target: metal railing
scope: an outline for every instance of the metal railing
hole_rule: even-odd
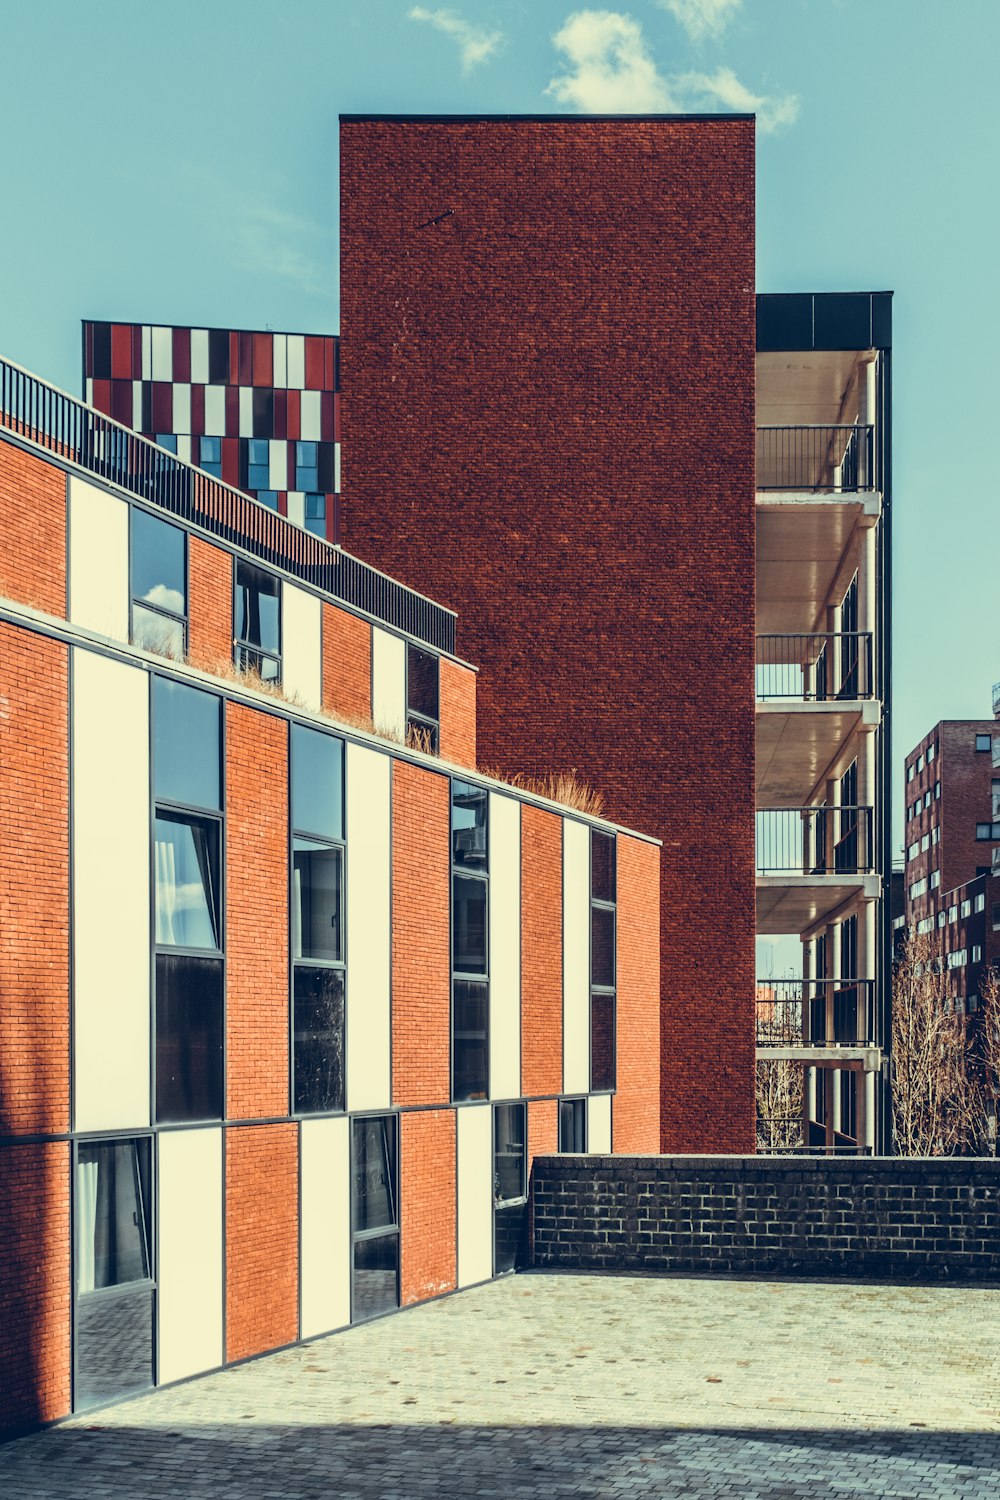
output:
[[[758,1046],[792,1046],[815,1047],[876,1045],[875,981],[855,979],[787,979],[757,981],[756,1038]]]
[[[779,700],[820,701],[868,699],[874,697],[873,638],[872,633],[855,631],[823,634],[772,634],[756,635],[755,699],[760,702]]]
[[[254,499],[211,476],[6,359],[0,358],[0,426],[122,489],[248,551],[310,585],[443,651],[455,653],[455,614],[301,528]]]
[[[825,425],[758,427],[756,443],[756,489],[761,490],[855,493],[877,490],[874,436],[874,428],[869,425]]]
[[[784,873],[802,875],[852,874],[870,873],[874,867],[874,820],[872,807],[842,805],[801,808],[758,809],[756,815],[756,872],[760,875]]]

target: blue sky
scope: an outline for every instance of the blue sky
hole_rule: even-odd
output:
[[[79,389],[79,319],[86,317],[333,331],[337,329],[337,117],[340,112],[532,112],[755,108],[758,113],[758,289],[769,291],[889,288],[895,290],[895,760],[940,718],[988,716],[992,680],[1000,675],[993,620],[999,534],[991,443],[1000,396],[997,358],[1000,129],[995,78],[1000,28],[998,0],[644,0],[591,6],[564,0],[270,0],[165,0],[155,10],[122,0],[35,0],[7,10],[4,21],[4,232],[0,239],[0,351],[74,392]]]

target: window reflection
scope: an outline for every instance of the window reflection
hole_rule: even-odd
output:
[[[157,944],[191,948],[218,948],[218,825],[209,820],[158,812],[155,821],[155,940]]]

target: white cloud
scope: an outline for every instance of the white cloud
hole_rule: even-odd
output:
[[[551,40],[564,59],[564,71],[553,78],[545,91],[562,104],[585,113],[678,113],[708,111],[756,113],[759,132],[766,134],[791,125],[798,116],[799,102],[795,95],[771,96],[756,94],[744,85],[729,67],[721,67],[711,74],[695,72],[665,78],[648,51],[640,24],[629,15],[605,10],[586,10],[573,13]]]
[[[569,70],[553,78],[546,91],[560,103],[587,113],[619,113],[674,112],[678,106],[647,50],[640,25],[628,15],[602,10],[585,10],[570,15],[561,29],[553,37],[553,45],[565,56]]]
[[[720,36],[734,14],[741,8],[742,0],[659,0],[660,5],[672,14],[693,42],[699,42]]]
[[[773,96],[755,94],[744,85],[729,67],[720,67],[712,74],[690,73],[675,81],[683,94],[691,101],[700,101],[709,106],[720,106],[725,110],[756,114],[758,130],[765,135],[794,124],[799,115],[799,98],[795,95]]]
[[[486,61],[497,51],[504,39],[504,33],[498,30],[489,30],[473,25],[451,10],[445,9],[430,10],[423,6],[413,6],[409,12],[410,19],[427,23],[454,39],[459,46],[463,73],[468,73],[476,66]]]

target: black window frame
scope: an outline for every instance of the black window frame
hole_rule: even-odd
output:
[[[349,1210],[351,1255],[350,1260],[350,1310],[351,1324],[370,1321],[398,1310],[400,1306],[402,1233],[399,1193],[401,1132],[399,1112],[394,1110],[364,1112],[350,1116],[349,1159]],[[373,1121],[392,1125],[392,1180],[390,1186],[394,1215],[392,1224],[359,1229],[356,1220],[357,1197],[356,1188],[359,1168],[357,1146],[357,1129]],[[394,1305],[375,1312],[366,1317],[358,1318],[356,1288],[356,1254],[358,1245],[394,1238],[396,1244],[395,1297]]]
[[[589,945],[588,977],[590,998],[589,1017],[589,1093],[616,1092],[617,1085],[617,835],[591,827],[588,853],[589,859],[590,916],[588,937]],[[595,984],[594,978],[593,927],[595,911],[611,913],[612,941],[611,945],[613,985]],[[597,1025],[595,1002],[610,1002],[610,1082],[595,1077],[595,1049],[594,1042]],[[610,841],[614,859],[613,877],[614,901],[594,896],[594,838],[604,838]]]
[[[440,750],[440,655],[408,640],[406,646],[406,741],[409,746],[436,755]],[[411,701],[411,660],[415,655],[426,657],[434,661],[437,675],[437,716],[432,716],[414,706]]]
[[[294,1118],[312,1118],[344,1114],[346,1110],[347,1078],[346,1033],[347,989],[347,895],[346,746],[343,738],[312,725],[293,721],[289,724],[287,795],[289,922],[289,1110]],[[340,976],[343,997],[340,1040],[341,1080],[339,1105],[320,1109],[306,1108],[298,1103],[296,1007],[296,975],[303,972],[336,974]],[[295,904],[295,845],[297,840],[306,841],[320,849],[340,852],[340,957],[335,959],[295,956],[293,940],[293,928]],[[295,737],[296,729],[323,736],[340,746],[340,794],[341,828],[339,839],[297,823],[294,819]]]
[[[586,1154],[588,1142],[588,1121],[587,1096],[569,1096],[558,1099],[558,1124],[557,1149],[560,1154]],[[578,1149],[576,1144],[567,1145],[565,1126],[568,1120],[575,1141],[577,1134],[581,1137],[582,1143]]]
[[[133,504],[129,506],[128,531],[129,563],[129,641],[140,649],[147,650],[170,659],[178,659],[163,651],[157,652],[154,647],[143,645],[136,640],[136,626],[135,613],[136,607],[148,614],[155,615],[174,625],[180,623],[182,630],[182,644],[181,657],[186,656],[188,649],[190,602],[189,538],[185,530],[162,517]],[[136,595],[134,580],[135,546],[135,520],[137,513],[146,521],[169,527],[180,535],[182,542],[184,593],[184,608],[182,614],[166,609]]]
[[[992,738],[991,734],[985,733],[977,733],[975,736],[975,753],[991,753],[992,747]]]
[[[233,661],[238,670],[249,675],[257,675],[266,683],[281,686],[283,671],[283,590],[281,576],[249,560],[233,555]],[[239,590],[248,586],[240,583],[240,572],[245,569],[270,579],[275,583],[278,615],[278,650],[275,652],[237,634],[238,602]],[[265,676],[262,665],[273,662],[276,668],[274,677]]]
[[[450,1030],[450,1095],[452,1103],[459,1103],[490,1100],[490,809],[488,788],[462,777],[450,777],[449,783],[449,914]],[[483,1053],[484,1059],[482,1092],[464,1092],[460,1095],[456,1090],[456,989],[457,985],[482,985],[484,992]],[[458,879],[479,880],[484,886],[484,965],[482,972],[456,968],[456,883]],[[456,791],[458,787],[468,788],[483,797],[485,809],[485,844],[481,870],[456,860],[455,815]]]

